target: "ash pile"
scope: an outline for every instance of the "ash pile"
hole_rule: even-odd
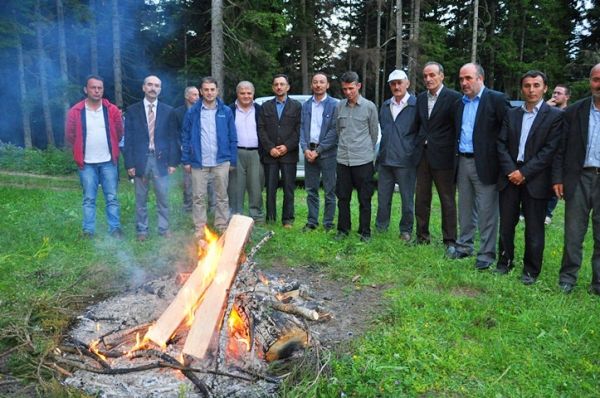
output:
[[[91,307],[80,317],[64,342],[54,353],[55,367],[65,375],[64,383],[98,397],[272,397],[287,374],[272,369],[289,367],[303,360],[308,348],[319,350],[318,332],[333,317],[323,302],[313,297],[309,287],[295,280],[288,280],[256,270],[252,256],[272,235],[267,236],[245,257],[243,247],[247,241],[252,224],[240,234],[231,229],[241,227],[233,221],[220,239],[220,258],[210,268],[200,260],[197,267],[190,273],[169,276],[148,282],[131,292],[108,299]],[[223,261],[231,263],[229,275]]]

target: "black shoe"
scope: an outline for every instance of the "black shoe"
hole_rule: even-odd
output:
[[[497,264],[495,269],[492,271],[494,272],[501,275],[505,275],[509,273],[513,268],[513,264],[512,260],[507,259],[503,257]]]
[[[521,278],[522,283],[525,285],[531,285],[535,283],[537,279],[537,278],[532,276],[528,274],[523,274]]]
[[[123,239],[123,234],[120,228],[117,228],[111,232],[110,235],[112,237],[119,240]]]
[[[339,241],[346,239],[348,236],[348,232],[338,231],[336,235],[334,236],[334,240]]]
[[[561,282],[560,284],[559,282],[559,288],[563,293],[568,294],[572,293],[572,292],[574,289],[574,285],[570,283],[565,282]]]
[[[371,240],[371,236],[367,234],[360,234],[360,241],[366,243],[367,243]]]
[[[317,227],[317,226],[313,224],[308,223],[302,228],[302,232],[306,232],[311,230],[315,230]]]
[[[476,260],[475,264],[475,268],[478,270],[485,270],[491,267],[492,263],[493,262],[488,262],[481,260]]]
[[[600,286],[596,285],[592,285],[589,290],[589,293],[595,295],[600,296]]]
[[[419,245],[428,245],[432,242],[428,239],[424,239],[420,238],[417,237],[415,241],[416,244]]]
[[[453,253],[448,257],[451,259],[462,259],[470,256],[470,254],[455,249]]]
[[[325,225],[324,228],[325,232],[329,232],[334,229],[335,226],[332,224],[330,225]]]
[[[94,238],[94,233],[92,232],[87,231],[83,231],[81,235],[82,238],[86,240],[89,240]]]

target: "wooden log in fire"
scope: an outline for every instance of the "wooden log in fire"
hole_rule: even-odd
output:
[[[252,218],[236,215],[231,219],[224,236],[223,250],[220,256],[217,269],[218,273],[213,282],[207,289],[201,302],[195,312],[194,321],[191,327],[182,352],[202,360],[207,352],[212,339],[221,324],[230,288],[238,269],[240,256],[249,237],[253,223]]]

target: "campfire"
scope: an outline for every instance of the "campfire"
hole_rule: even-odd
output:
[[[308,287],[296,281],[288,281],[265,275],[254,268],[253,256],[273,234],[267,234],[246,257],[244,249],[249,239],[253,224],[252,218],[237,215],[232,218],[226,232],[220,237],[207,230],[207,245],[200,248],[198,264],[191,272],[150,282],[131,295],[115,298],[94,306],[82,317],[68,339],[55,353],[56,367],[66,375],[65,383],[102,397],[136,396],[177,397],[183,391],[190,396],[267,396],[275,391],[281,379],[267,373],[268,363],[295,355],[302,355],[303,349],[316,343],[310,329],[312,324],[329,320],[332,316],[313,300]]]

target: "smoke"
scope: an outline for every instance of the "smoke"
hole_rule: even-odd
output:
[[[48,145],[43,110],[40,73],[38,62],[42,64],[48,83],[47,87],[54,137],[57,146],[62,146],[64,133],[64,94],[69,107],[84,98],[82,89],[85,84],[85,77],[92,73],[92,17],[96,27],[98,74],[104,78],[105,97],[115,104],[115,87],[113,67],[113,2],[109,0],[96,0],[96,13],[92,14],[87,3],[66,3],[64,8],[68,82],[62,81],[59,58],[58,25],[55,2],[42,2],[42,28],[44,57],[39,58],[35,30],[36,17],[32,11],[9,0],[1,6],[0,32],[8,32],[6,40],[0,41],[0,136],[0,141],[24,146],[23,112],[29,109],[32,134],[32,142],[35,147],[44,148]],[[147,4],[143,0],[131,1],[118,1],[123,91],[123,108],[143,98],[142,83],[145,76],[155,73],[162,81],[163,88],[159,100],[175,105],[182,103],[183,82],[178,81],[176,69],[157,65],[165,43],[174,28],[164,20],[169,16],[161,14],[161,7],[155,3]],[[25,90],[25,101],[21,101],[20,78],[16,44],[19,37],[23,50]]]

